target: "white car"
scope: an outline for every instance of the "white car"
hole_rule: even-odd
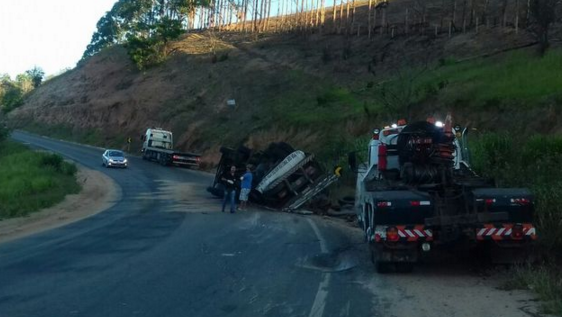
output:
[[[109,168],[110,167],[119,167],[126,168],[128,165],[128,161],[125,157],[123,152],[119,150],[108,149],[103,153],[102,158],[102,165]]]

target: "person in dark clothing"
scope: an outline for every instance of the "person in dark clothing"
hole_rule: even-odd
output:
[[[236,170],[236,166],[231,166],[230,170],[221,176],[221,180],[224,186],[224,198],[222,208],[222,212],[224,212],[227,202],[230,201],[230,213],[234,213],[236,209],[235,197],[236,193],[237,181],[235,174]]]

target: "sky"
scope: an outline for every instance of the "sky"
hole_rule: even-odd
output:
[[[16,75],[36,66],[42,67],[47,75],[58,74],[62,69],[75,67],[90,41],[98,20],[109,10],[117,0],[0,0],[0,74],[8,73],[14,79]]]

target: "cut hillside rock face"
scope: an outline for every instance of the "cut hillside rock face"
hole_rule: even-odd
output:
[[[330,185],[338,180],[340,169],[336,169],[334,173],[325,172],[313,155],[304,153],[283,142],[272,143],[264,150],[254,150],[241,145],[237,150],[221,147],[220,151],[222,155],[219,162],[213,184],[206,190],[218,197],[224,197],[224,186],[221,181],[221,177],[230,170],[230,166],[235,166],[237,179],[245,173],[246,166],[250,165],[253,173],[252,190],[248,199],[254,203],[278,210],[293,212],[326,189]],[[326,212],[316,208],[315,212],[322,214]],[[325,206],[329,208],[329,204]]]

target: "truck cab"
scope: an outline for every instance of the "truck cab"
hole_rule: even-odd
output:
[[[164,130],[160,128],[156,128],[152,129],[148,128],[143,138],[143,144],[142,149],[143,153],[149,147],[167,150],[173,150],[173,136],[172,132]]]

